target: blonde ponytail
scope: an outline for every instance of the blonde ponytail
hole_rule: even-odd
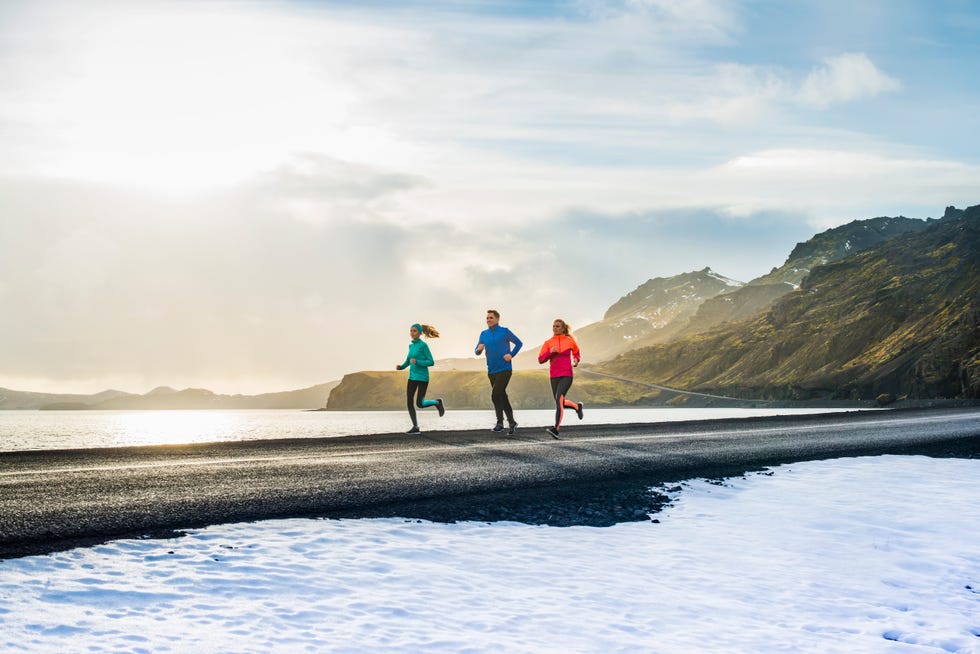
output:
[[[421,324],[422,332],[426,337],[431,338],[440,338],[440,333],[435,327],[425,324]]]

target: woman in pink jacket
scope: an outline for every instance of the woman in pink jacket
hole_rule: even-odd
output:
[[[566,397],[573,380],[573,368],[577,366],[580,360],[580,350],[575,340],[571,335],[569,325],[563,319],[555,319],[553,323],[553,336],[544,343],[539,354],[539,364],[550,360],[550,377],[551,385],[556,404],[555,425],[545,430],[553,437],[559,439],[559,431],[565,408],[575,409],[579,419],[583,419],[583,403],[570,401]]]

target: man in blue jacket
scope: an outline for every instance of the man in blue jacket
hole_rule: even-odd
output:
[[[522,346],[522,341],[507,328],[499,325],[499,312],[493,308],[487,311],[486,321],[488,328],[481,332],[474,354],[480,355],[485,352],[489,379],[492,386],[492,399],[496,415],[496,424],[493,429],[494,432],[503,432],[503,416],[506,414],[509,426],[508,434],[513,435],[517,426],[506,390],[512,375],[512,358],[518,354]]]

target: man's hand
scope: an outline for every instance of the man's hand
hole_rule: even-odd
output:
[[[481,354],[484,352],[485,346],[483,343],[479,343],[476,349],[477,354]]]
[[[503,360],[507,362],[509,362],[513,359],[512,358],[511,354],[508,353],[503,356]]]

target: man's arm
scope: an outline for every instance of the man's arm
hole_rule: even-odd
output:
[[[523,345],[522,341],[515,335],[512,331],[508,330],[508,340],[514,344],[514,348],[510,352],[510,356],[512,357],[516,356],[521,349]]]

